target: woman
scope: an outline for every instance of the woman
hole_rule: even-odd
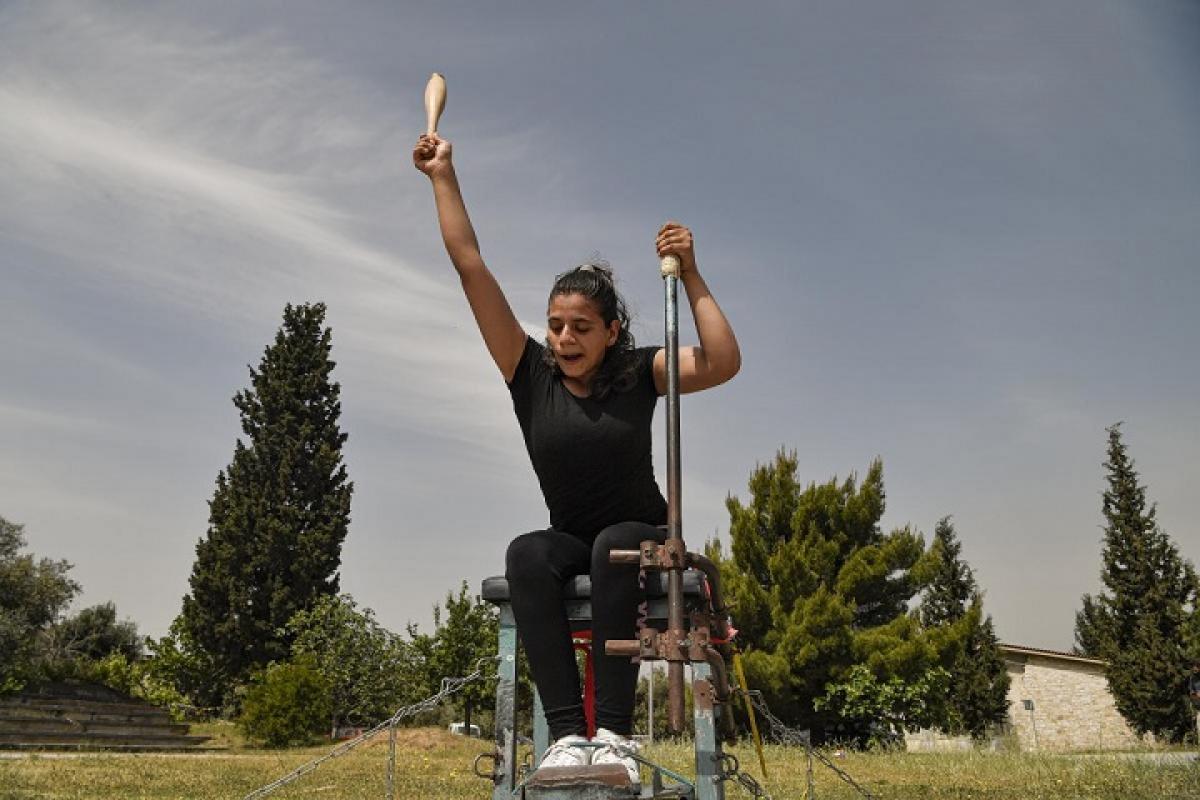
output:
[[[413,151],[414,165],[431,179],[442,237],[489,353],[509,386],[519,423],[550,514],[551,528],[519,536],[509,547],[505,566],[514,614],[554,742],[544,756],[540,766],[621,763],[635,785],[640,783],[637,762],[626,754],[636,749],[630,738],[638,668],[629,658],[604,655],[606,639],[634,639],[640,598],[636,566],[608,564],[609,549],[637,549],[643,539],[663,540],[667,506],[652,472],[650,423],[657,398],[666,392],[666,357],[662,348],[635,348],[626,311],[606,264],[586,264],[558,276],[549,296],[545,345],[526,335],[482,257],[457,181],[450,142],[435,135],[422,135]],[[679,349],[680,392],[696,392],[733,378],[740,366],[740,352],[732,330],[697,270],[691,232],[671,221],[659,230],[655,245],[659,257],[672,254],[680,258],[680,278],[690,304],[700,344]],[[596,695],[597,746],[588,747],[578,676],[562,595],[564,582],[578,574],[591,574]]]

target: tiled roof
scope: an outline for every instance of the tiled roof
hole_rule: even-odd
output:
[[[1035,655],[1101,665],[1106,664],[1103,660],[1080,655],[1075,653],[1030,647],[1005,643],[999,643],[998,647],[1003,652],[1017,654]]]

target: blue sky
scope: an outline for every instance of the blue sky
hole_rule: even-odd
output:
[[[729,529],[723,501],[781,446],[797,451],[803,482],[846,476],[882,457],[888,494],[885,528],[908,524],[927,533],[950,513],[1003,640],[1066,650],[1080,593],[1098,591],[1105,427],[1119,420],[1163,525],[1189,559],[1200,559],[1194,457],[1200,446],[1200,373],[1195,356],[1200,302],[1200,5],[1183,1],[501,4],[0,2],[0,444],[0,515],[23,524],[33,552],[73,561],[85,604],[111,600],[147,634],[160,635],[178,611],[217,472],[228,464],[240,426],[231,400],[273,336],[286,302],[328,303],[355,496],[341,585],[395,630],[411,619],[424,625],[447,591],[500,571],[507,540],[547,520],[503,386],[479,341],[439,241],[428,183],[410,165],[428,73],[443,71],[450,87],[444,122],[485,254],[524,323],[539,325],[552,275],[598,252],[612,263],[635,312],[640,343],[661,342],[661,290],[653,254],[654,231],[670,217],[694,228],[700,267],[743,342],[744,371],[728,386],[684,400],[684,534],[694,546]]]

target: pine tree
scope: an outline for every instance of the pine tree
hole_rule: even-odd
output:
[[[1083,609],[1077,614],[1076,639],[1079,650],[1106,660],[1108,682],[1119,711],[1138,734],[1149,733],[1176,742],[1192,731],[1193,719],[1187,697],[1188,656],[1191,622],[1196,607],[1197,579],[1191,564],[1183,560],[1165,532],[1157,525],[1155,505],[1147,503],[1145,487],[1140,485],[1134,462],[1126,450],[1119,423],[1108,428],[1107,487],[1103,494],[1104,537],[1101,579],[1105,589],[1097,596],[1083,596]]]
[[[851,729],[833,706],[815,707],[833,684],[848,678],[854,664],[866,664],[882,685],[894,678],[918,681],[933,667],[936,655],[907,606],[920,587],[914,568],[925,555],[923,537],[905,527],[884,535],[879,525],[884,509],[882,462],[874,461],[860,485],[856,477],[801,487],[796,478],[796,455],[780,451],[771,464],[757,466],[749,481],[751,497],[747,506],[731,496],[727,501],[731,519],[732,558],[723,559],[715,543],[708,551],[720,561],[727,594],[733,606],[751,688],[761,689],[774,712],[791,723],[811,728],[816,735],[862,736],[868,732]]]
[[[274,343],[267,347],[258,369],[250,368],[251,386],[233,397],[247,441],[237,440],[231,464],[217,476],[206,537],[200,540],[180,619],[184,641],[191,642],[214,668],[208,701],[218,700],[254,669],[288,656],[290,641],[284,627],[298,611],[309,609],[317,599],[338,594],[340,551],[347,532],[352,490],[340,452],[347,437],[338,427],[340,386],[331,379],[331,331],[324,325],[325,305],[288,305]]]
[[[941,664],[950,674],[944,726],[948,731],[969,733],[974,738],[982,738],[991,726],[1004,720],[1008,708],[1007,694],[1010,681],[1000,652],[991,617],[983,615],[983,599],[972,570],[961,556],[961,546],[950,518],[945,517],[938,521],[930,551],[934,566],[918,612],[922,622],[942,653]]]

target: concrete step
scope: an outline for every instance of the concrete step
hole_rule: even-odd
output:
[[[81,734],[27,732],[19,733],[0,732],[0,748],[6,749],[12,747],[29,748],[46,747],[78,749],[92,747],[130,746],[183,748],[196,746],[208,741],[211,737],[204,736],[133,732],[129,733]]]
[[[166,721],[156,724],[150,724],[143,722],[132,724],[125,720],[109,721],[99,720],[78,720],[64,717],[52,718],[32,716],[28,717],[12,717],[0,719],[0,733],[41,732],[62,732],[71,733],[84,732],[98,734],[134,732],[174,735],[187,734],[190,726]]]
[[[56,719],[135,724],[170,724],[172,720],[169,714],[159,709],[151,709],[149,713],[131,713],[121,710],[54,708],[34,705],[6,706],[0,705],[0,725],[4,724],[5,720],[38,718],[52,720]]]
[[[124,714],[132,717],[145,716],[169,716],[165,711],[147,703],[127,702],[108,702],[92,700],[30,696],[15,696],[0,700],[0,711],[21,711],[28,712],[32,710],[49,713],[85,713]]]
[[[208,741],[209,737],[188,735],[189,726],[174,722],[165,710],[96,684],[59,683],[44,685],[38,689],[0,699],[0,749],[91,750],[188,750]]]
[[[91,742],[80,744],[45,742],[17,742],[0,744],[0,750],[9,751],[20,751],[89,752],[93,751],[139,753],[175,753],[200,752],[207,753],[223,751],[227,748],[211,747],[200,748],[195,744],[177,745],[131,744],[98,744]]]

